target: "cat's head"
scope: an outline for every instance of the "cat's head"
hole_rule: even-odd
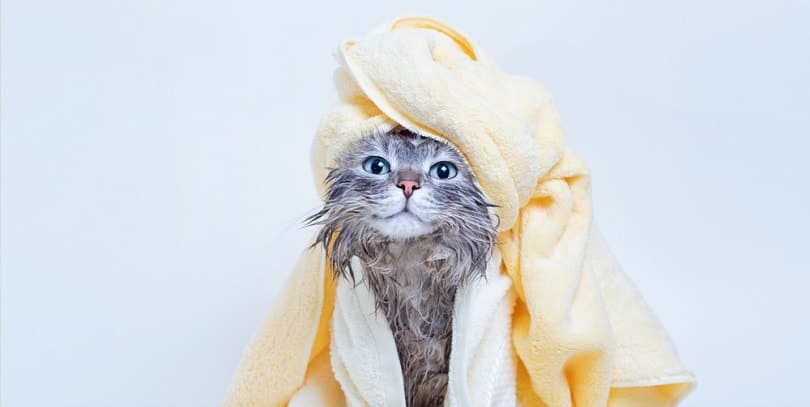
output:
[[[457,150],[451,145],[398,128],[387,133],[371,135],[361,140],[342,156],[336,168],[330,169],[325,181],[327,188],[324,207],[306,222],[323,226],[318,240],[327,247],[333,237],[359,239],[356,245],[363,245],[376,240],[403,240],[436,237],[457,238],[465,244],[475,241],[485,242],[488,250],[493,243],[496,228],[489,210],[492,205],[488,203],[477,182],[473,173]]]

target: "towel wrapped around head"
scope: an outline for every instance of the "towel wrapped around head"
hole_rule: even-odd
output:
[[[516,360],[514,380],[517,401],[524,406],[674,406],[692,388],[694,377],[681,364],[664,330],[619,268],[592,222],[589,176],[586,166],[568,149],[548,92],[536,82],[502,72],[479,47],[453,28],[430,18],[408,17],[384,25],[362,39],[344,42],[339,51],[341,65],[334,74],[340,102],[324,115],[312,146],[312,168],[317,187],[322,188],[327,169],[336,165],[339,156],[362,137],[398,126],[454,145],[469,163],[489,201],[494,202],[499,231],[499,273],[510,278],[514,305],[505,318],[511,318],[511,342]],[[332,376],[341,374],[329,367],[330,331],[335,303],[335,282],[325,260],[322,246],[305,250],[271,314],[247,349],[226,404],[231,405],[285,405],[304,387],[320,389],[322,399],[342,405],[345,391]]]

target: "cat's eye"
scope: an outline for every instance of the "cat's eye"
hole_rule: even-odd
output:
[[[373,156],[366,159],[363,164],[363,168],[366,172],[377,175],[389,173],[390,171],[390,164],[386,160],[381,157]]]
[[[449,179],[454,178],[457,174],[457,169],[455,165],[449,162],[445,161],[441,161],[434,164],[430,167],[429,175],[434,178],[441,179]]]

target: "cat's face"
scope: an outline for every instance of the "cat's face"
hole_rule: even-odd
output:
[[[328,188],[325,207],[319,217],[328,217],[339,221],[338,229],[371,229],[391,239],[407,239],[436,233],[455,232],[472,227],[487,227],[491,222],[488,211],[489,206],[477,185],[473,174],[457,151],[444,143],[416,135],[405,130],[396,130],[390,133],[372,135],[357,143],[340,161],[338,167],[331,170],[326,181]]]

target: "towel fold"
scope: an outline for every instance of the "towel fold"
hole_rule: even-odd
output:
[[[344,42],[339,49],[341,64],[334,76],[341,101],[324,115],[312,146],[312,167],[317,187],[322,191],[325,173],[350,146],[364,136],[400,125],[414,132],[453,144],[469,163],[488,199],[497,205],[499,263],[496,271],[509,278],[514,301],[510,310],[511,347],[515,357],[514,385],[517,402],[524,406],[674,406],[692,388],[693,376],[679,361],[664,330],[619,267],[592,222],[589,170],[567,147],[548,92],[536,82],[504,73],[481,49],[456,30],[431,18],[407,17],[386,24],[362,39]],[[371,377],[356,373],[353,380],[334,380],[345,375],[340,363],[325,357],[336,344],[329,328],[348,314],[335,312],[336,283],[324,260],[324,248],[317,247],[304,252],[273,311],[246,352],[226,404],[279,406],[294,400],[330,400],[329,405],[343,405],[352,394],[370,395],[374,387]],[[452,376],[448,400],[454,402]],[[476,365],[475,352],[467,365]]]

